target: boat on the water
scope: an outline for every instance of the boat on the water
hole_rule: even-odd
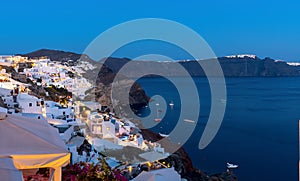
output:
[[[238,165],[230,163],[227,162],[227,168],[229,169],[233,169],[238,168]]]
[[[157,118],[155,118],[154,120],[155,122],[159,122],[163,119]]]
[[[172,109],[174,106],[174,104],[172,100],[169,104],[169,105]]]
[[[182,121],[189,123],[195,123],[195,121],[187,119],[185,119]]]
[[[165,137],[169,137],[169,135],[165,134],[159,133],[160,136]]]

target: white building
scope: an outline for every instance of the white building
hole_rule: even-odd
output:
[[[12,90],[4,88],[0,88],[0,96],[5,96],[3,97],[7,96],[10,96],[11,94],[11,92]]]
[[[7,109],[2,107],[0,107],[0,112],[2,112],[7,113]]]
[[[109,121],[103,121],[102,124],[102,130],[103,138],[115,138],[115,125]]]
[[[28,61],[28,57],[17,56],[9,55],[0,55],[0,65],[13,66],[11,65],[17,63],[21,62],[25,62]]]
[[[19,105],[20,110],[21,108],[22,113],[32,113],[39,114],[43,114],[46,112],[43,112],[43,101],[42,99],[38,99],[37,97],[29,95],[26,93],[22,93],[17,95],[17,101]]]
[[[29,117],[35,119],[41,120],[45,122],[47,122],[47,121],[42,114],[27,113],[21,113],[22,116]]]
[[[103,138],[115,138],[115,125],[109,121],[105,121],[103,115],[96,113],[98,112],[94,112],[90,114],[88,118],[88,124],[90,131],[94,134],[99,135]]]
[[[62,106],[58,103],[53,101],[45,101],[46,114],[49,115],[51,115],[52,118],[56,118],[63,119],[68,121],[69,120],[74,119],[74,112],[72,107],[64,107]]]
[[[102,110],[101,109],[101,104],[99,102],[91,101],[81,101],[80,104],[81,102],[81,106],[85,106],[86,107],[92,111]]]

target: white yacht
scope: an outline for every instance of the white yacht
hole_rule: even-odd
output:
[[[238,168],[238,165],[229,163],[227,161],[227,168],[229,169],[233,169]]]
[[[185,119],[182,121],[189,123],[195,123],[195,121],[187,119]]]
[[[174,106],[174,104],[172,100],[169,104],[169,105],[172,109]]]
[[[165,137],[169,137],[169,135],[165,134],[159,133],[160,136]]]

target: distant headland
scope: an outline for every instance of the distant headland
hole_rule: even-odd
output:
[[[221,57],[213,59],[205,60],[180,60],[175,62],[180,64],[188,71],[191,76],[205,76],[203,69],[199,65],[197,61],[211,61],[218,60],[222,68],[225,77],[268,77],[291,76],[300,76],[300,68],[299,64],[295,63],[291,63],[279,60],[275,60],[267,57],[262,59],[254,55],[247,54],[243,55],[236,55]],[[98,64],[102,61],[93,60],[87,56],[83,56],[77,53],[61,51],[57,50],[41,49],[27,54],[22,54],[22,56],[26,56],[30,58],[45,56],[49,57],[52,61],[64,61],[66,62],[70,60],[77,62],[80,58],[93,64]],[[174,62],[166,62],[135,60],[134,63],[134,68],[137,69],[141,68],[145,70],[148,67],[154,68],[159,66],[167,69],[169,73],[168,76],[181,76],[179,71],[176,68]],[[116,58],[110,57],[105,60],[105,65],[109,68],[116,74],[120,69],[120,68],[131,60],[127,58]],[[128,73],[130,77],[136,77],[134,70]]]

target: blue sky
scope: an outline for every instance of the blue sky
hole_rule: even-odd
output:
[[[24,53],[43,48],[57,49],[81,53],[90,42],[99,34],[109,28],[122,22],[139,18],[164,18],[179,22],[191,28],[200,34],[209,44],[218,56],[247,53],[255,54],[262,58],[268,56],[277,59],[281,59],[291,61],[300,61],[300,53],[299,49],[300,41],[300,1],[261,1],[256,0],[248,1],[237,0],[217,1],[161,1],[163,0],[139,1],[134,0],[128,1],[113,1],[102,2],[95,0],[79,1],[75,0],[71,1],[67,0],[60,1],[56,0],[49,1],[25,0],[27,1],[15,0],[10,1],[1,1],[0,6],[1,7],[0,54],[7,54]]]

